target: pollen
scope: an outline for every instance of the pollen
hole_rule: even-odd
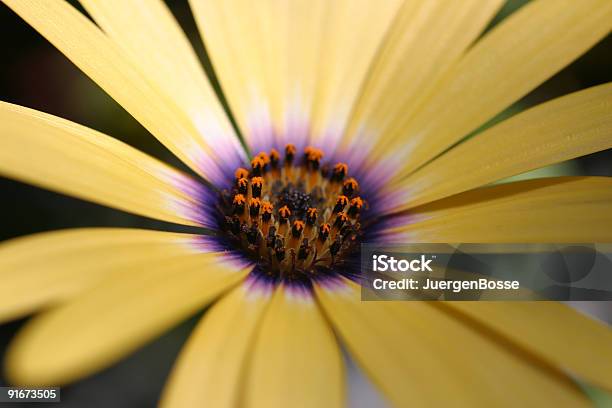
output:
[[[257,176],[261,176],[263,173],[266,165],[264,161],[261,157],[257,156],[251,162],[252,171],[252,175]]]
[[[258,198],[251,198],[249,204],[249,208],[250,216],[253,217],[258,217],[259,215],[259,211],[261,207],[261,200]]]
[[[287,219],[290,217],[291,213],[291,212],[288,206],[284,205],[286,206],[281,207],[278,212],[280,220],[281,219]]]
[[[359,187],[359,185],[357,181],[353,178],[348,178],[348,179],[344,181],[342,190],[344,194],[350,197],[351,196],[358,191]]]
[[[334,208],[333,213],[338,213],[342,211],[348,205],[349,201],[347,197],[343,195],[339,195],[337,199]]]
[[[307,210],[306,217],[306,223],[307,221],[308,225],[312,225],[316,224],[317,216],[318,216],[318,212],[317,208],[310,208]]]
[[[246,201],[244,195],[240,194],[236,194],[234,197],[233,201],[234,205],[244,205],[244,204]]]
[[[333,182],[342,182],[348,173],[348,165],[344,163],[338,163],[334,166],[331,178],[332,183]]]
[[[322,150],[311,147],[307,147],[305,153],[305,158],[307,166],[310,170],[318,170],[320,166],[320,162],[324,155]]]
[[[280,155],[278,151],[275,149],[271,149],[269,157],[270,157],[270,163],[273,168],[277,167],[280,159]]]
[[[236,180],[242,179],[243,178],[247,178],[249,174],[249,171],[243,168],[238,168],[235,172],[235,176]]]
[[[292,144],[288,144],[285,148],[285,163],[289,165],[294,161],[295,155],[297,151],[296,147]]]
[[[359,197],[355,197],[350,201],[350,205],[348,210],[347,213],[350,217],[355,217],[359,214],[362,209],[364,205],[364,204],[363,200]]]
[[[305,225],[303,221],[299,220],[295,220],[293,224],[292,231],[292,233],[295,238],[299,238],[303,230]]]
[[[247,179],[245,178],[241,178],[237,180],[237,188],[239,193],[243,195],[246,195],[248,191],[249,183]]]
[[[264,165],[268,165],[270,162],[270,156],[265,152],[260,152],[256,157],[262,160],[264,164]]]
[[[261,206],[262,222],[267,222],[271,221],[273,212],[273,206],[270,202],[264,201]]]
[[[251,180],[251,193],[253,197],[260,197],[262,192],[264,181],[265,180],[261,177],[253,177]]]
[[[349,255],[354,253],[362,235],[360,219],[367,207],[360,194],[358,181],[349,175],[349,166],[345,163],[324,163],[325,151],[308,145],[300,156],[295,146],[288,143],[284,149],[284,157],[275,149],[259,152],[251,161],[249,171],[244,166],[235,170],[235,185],[221,193],[218,207],[221,212],[222,228],[231,245],[259,264],[268,276],[289,279],[311,278],[342,265]]]

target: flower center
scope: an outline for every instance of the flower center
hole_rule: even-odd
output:
[[[250,170],[239,168],[235,171],[233,187],[221,193],[218,207],[221,211],[222,229],[233,246],[261,265],[264,272],[271,277],[291,280],[309,278],[326,274],[346,260],[348,255],[355,252],[362,235],[360,217],[366,206],[359,194],[359,182],[348,175],[348,164],[338,163],[331,167],[321,164],[324,151],[308,146],[300,159],[294,145],[286,145],[283,160],[276,149],[258,154],[251,162]]]

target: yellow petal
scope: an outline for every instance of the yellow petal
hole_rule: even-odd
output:
[[[233,150],[227,146],[235,142],[221,133],[213,135],[203,135],[191,116],[167,94],[169,86],[161,86],[138,66],[134,64],[132,58],[106,35],[92,22],[65,1],[27,0],[1,0],[5,3],[63,53],[78,67],[120,104],[146,128],[184,162],[205,177],[214,182],[226,176],[224,162],[230,160],[235,167],[235,154],[227,158],[220,154]],[[204,137],[211,137],[209,144]],[[215,143],[215,149],[211,148],[211,143]]]
[[[316,90],[312,115],[312,141],[314,145],[325,147],[326,151],[333,151],[348,123],[349,117],[378,50],[390,27],[397,17],[402,2],[393,0],[381,2],[373,2],[369,0],[337,0],[325,2],[326,6],[324,23],[318,22],[323,27],[319,53],[315,58],[318,63],[316,67]],[[315,46],[310,38],[306,43],[299,44],[298,50]]]
[[[248,353],[253,351],[252,345],[263,313],[269,302],[271,291],[263,287],[258,287],[258,283],[248,280],[218,302],[208,311],[188,341],[180,355],[165,389],[161,404],[164,407],[185,407],[208,406],[218,408],[237,406],[242,391],[240,387],[242,378],[247,365]]]
[[[554,302],[445,302],[448,306],[493,329],[523,348],[585,380],[592,384],[612,390],[612,347],[612,330],[607,326],[579,313],[567,306]]]
[[[114,228],[84,228],[42,233],[6,241],[0,245],[0,320],[3,321],[23,316],[40,308],[50,306],[68,299],[99,282],[105,277],[115,272],[127,269],[140,269],[145,268],[158,261],[182,254],[187,251],[184,244],[190,235],[145,230]]]
[[[17,384],[40,385],[59,385],[71,382],[107,367],[195,312],[222,292],[238,282],[248,272],[218,254],[206,253],[194,242],[193,237],[187,237],[176,254],[161,259],[151,256],[151,262],[144,267],[137,264],[115,271],[91,289],[83,292],[66,304],[41,315],[28,322],[10,346],[5,362],[7,375],[10,381]],[[85,272],[88,267],[86,261],[81,265]]]
[[[367,0],[263,1],[231,0],[227,1],[190,1],[192,9],[222,86],[239,125],[252,148],[260,150],[275,142],[279,144],[290,142],[300,145],[305,143],[311,129],[316,141],[330,146],[330,138],[337,138],[345,123],[375,51],[400,4],[397,0],[374,2]]]
[[[503,2],[502,0],[467,0],[452,2],[441,0],[422,0],[418,1],[406,1],[401,8],[374,59],[367,78],[351,117],[350,125],[345,136],[345,143],[354,140],[363,148],[364,138],[373,138],[369,142],[391,133],[397,124],[410,117],[446,70],[463,55],[464,51],[482,31]]]
[[[402,169],[396,173],[398,178],[411,172],[451,146],[487,120],[536,87],[579,56],[608,34],[612,26],[612,2],[605,0],[536,0],[524,6],[493,29],[474,45],[456,65],[436,84],[435,91],[421,105],[421,109],[406,123],[397,127],[395,133],[387,135],[376,148],[391,153],[403,148]]]
[[[587,401],[575,384],[559,371],[539,365],[537,361],[505,347],[504,343],[488,337],[486,332],[480,332],[445,313],[432,302],[364,302],[359,299],[360,288],[354,283],[345,281],[338,287],[317,287],[317,294],[328,317],[351,353],[395,406],[468,406],[587,406]]]
[[[186,36],[164,3],[159,0],[138,0],[134,1],[112,0],[80,0],[84,7],[102,29],[125,53],[140,70],[187,114],[193,125],[199,133],[196,137],[204,139],[209,145],[214,144],[217,158],[224,160],[242,150],[238,139]],[[224,148],[232,149],[226,152],[220,151]],[[228,143],[218,143],[224,140]]]
[[[0,102],[0,174],[39,186],[133,213],[172,222],[194,225],[204,222],[198,214],[200,205],[197,201],[198,184],[188,176],[115,139],[69,121],[16,105]]]
[[[612,178],[602,177],[560,177],[521,181],[474,190],[418,207],[407,214],[406,224],[391,231],[402,234],[394,238],[402,242],[507,242],[612,242]]]
[[[403,209],[412,207],[490,183],[497,180],[551,164],[607,149],[612,147],[612,83],[608,83],[564,96],[535,107],[517,115],[460,144],[407,178],[396,182],[394,189],[400,190],[405,198],[399,208]]]
[[[249,407],[275,408],[296,407],[340,407],[344,405],[344,379],[343,364],[338,346],[331,330],[310,293],[304,293],[295,288],[279,287],[276,292],[265,315],[256,341],[250,366],[247,373],[244,406]]]

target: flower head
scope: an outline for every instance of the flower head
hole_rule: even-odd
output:
[[[29,322],[11,346],[4,365],[14,383],[56,385],[71,382],[104,368],[214,301],[184,348],[161,401],[166,406],[294,406],[342,406],[345,402],[342,344],[393,405],[539,405],[545,402],[573,405],[587,402],[574,377],[611,390],[611,330],[557,303],[359,302],[359,244],[366,242],[580,242],[612,240],[612,180],[598,177],[555,178],[482,186],[542,166],[612,147],[612,84],[604,84],[543,103],[463,140],[466,136],[584,52],[609,32],[612,25],[612,3],[606,0],[534,0],[481,36],[502,1],[242,1],[191,1],[192,9],[221,85],[242,136],[240,140],[182,31],[162,1],[81,0],[93,22],[63,0],[2,0],[99,85],[201,178],[189,176],[105,135],[53,116],[5,102],[0,103],[0,174],[144,216],[199,228],[198,233],[184,234],[138,229],[81,229],[37,235],[7,242],[0,249],[0,318],[11,319],[49,308]],[[511,391],[500,394],[500,383]]]

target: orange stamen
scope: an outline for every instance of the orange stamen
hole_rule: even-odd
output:
[[[235,172],[235,176],[236,180],[242,179],[243,178],[247,178],[249,174],[248,170],[247,170],[243,168],[238,168]]]
[[[281,207],[278,211],[280,217],[285,218],[285,219],[290,217],[291,213],[290,209],[285,205],[286,206]]]

